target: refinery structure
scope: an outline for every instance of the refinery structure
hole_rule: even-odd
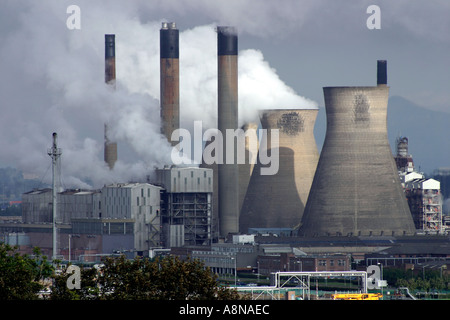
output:
[[[322,151],[318,151],[313,131],[319,109],[294,108],[286,109],[280,106],[260,111],[259,117],[241,127],[256,134],[245,138],[246,163],[238,163],[235,149],[233,161],[213,164],[202,163],[197,166],[176,166],[169,163],[151,172],[139,182],[124,181],[106,184],[98,190],[61,190],[56,187],[29,191],[23,194],[22,221],[0,223],[0,230],[3,240],[18,245],[25,251],[37,245],[48,255],[71,261],[95,262],[105,255],[124,253],[130,258],[137,255],[153,257],[156,253],[169,252],[182,256],[190,255],[202,260],[218,274],[236,274],[237,270],[257,270],[259,275],[279,271],[347,271],[351,269],[351,260],[363,263],[368,259],[388,258],[399,261],[417,240],[425,244],[407,257],[423,261],[449,259],[448,229],[442,211],[442,199],[439,182],[415,171],[412,156],[408,154],[408,139],[401,136],[397,144],[397,154],[393,154],[387,138],[387,113],[389,93],[386,60],[378,60],[377,65],[377,82],[375,86],[323,87],[327,123],[327,131]],[[234,27],[218,26],[217,30],[217,128],[220,132],[239,129],[238,82],[238,33]],[[179,63],[179,34],[175,23],[163,22],[160,32],[160,105],[161,131],[170,144],[172,132],[180,127]],[[105,82],[114,92],[115,80],[115,35],[105,35]],[[109,139],[107,122],[105,126],[104,161],[112,171],[118,156],[117,143]],[[261,170],[268,166],[257,155],[261,153],[278,154],[278,169],[275,174],[262,175]],[[265,142],[256,137],[257,128],[267,129],[268,135]],[[442,241],[441,246],[427,246],[437,241]],[[62,150],[54,143],[53,150]],[[250,164],[249,159],[258,159]]]

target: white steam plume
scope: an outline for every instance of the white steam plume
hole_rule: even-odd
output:
[[[159,31],[162,20],[140,23],[131,7],[125,10],[117,4],[109,6],[83,3],[81,31],[66,29],[66,9],[68,4],[61,1],[39,3],[29,2],[18,11],[11,2],[5,9],[13,18],[15,24],[9,31],[1,30],[0,67],[0,95],[2,99],[0,123],[0,163],[14,166],[26,172],[42,176],[51,163],[45,149],[51,146],[51,134],[57,131],[59,147],[63,148],[62,173],[65,187],[98,187],[108,183],[144,179],[153,167],[171,163],[170,155],[171,147],[159,133]],[[204,120],[204,129],[215,126],[217,110],[217,61],[215,25],[206,25],[180,31],[180,93],[181,125],[188,128],[194,120]],[[275,72],[264,59],[261,52],[254,50],[239,51],[239,105],[241,122],[254,119],[257,110],[267,108],[313,108],[315,103],[298,95],[281,81]],[[112,91],[104,82],[104,36],[107,32],[116,34],[116,67],[117,77],[116,90]],[[118,152],[119,160],[111,172],[103,162],[103,125],[107,121],[119,145]]]

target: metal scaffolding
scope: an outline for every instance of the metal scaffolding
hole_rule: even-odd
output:
[[[367,293],[367,271],[317,271],[315,272],[280,272],[272,273],[272,278],[274,282],[272,286],[239,287],[236,288],[238,292],[251,294],[253,300],[268,298],[275,300],[281,299],[284,293],[288,292],[290,290],[301,290],[303,300],[311,300],[311,278],[344,278],[348,277],[352,278],[357,277],[361,277],[361,287],[360,289],[361,293]],[[292,282],[296,284],[296,286],[292,286]]]
[[[166,218],[169,225],[179,225],[184,227],[184,245],[201,245],[210,244],[211,238],[211,196],[207,193],[169,193],[165,195],[164,199],[167,203],[163,212],[163,216]]]
[[[427,182],[424,179],[421,184],[416,183],[419,187],[413,185],[409,189],[407,186],[405,192],[417,230],[418,229],[428,233],[440,233],[444,232],[442,210],[442,199],[440,189],[427,189],[423,188],[423,182]]]

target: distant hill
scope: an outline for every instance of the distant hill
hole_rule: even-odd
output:
[[[6,168],[0,168],[0,202],[16,201],[20,201],[24,192],[28,192],[34,188],[41,187],[43,186],[41,182],[37,179],[25,179],[21,171],[15,168],[8,167]]]
[[[398,96],[394,96],[389,99],[388,110],[388,137],[394,156],[396,152],[396,140],[398,136],[404,136],[408,138],[409,142],[409,152],[413,157],[416,169],[422,171],[428,176],[432,174],[434,170],[440,167],[450,167],[450,113],[434,111],[420,106],[404,98]],[[315,128],[315,137],[320,152],[326,132],[326,113],[324,107],[320,107]]]

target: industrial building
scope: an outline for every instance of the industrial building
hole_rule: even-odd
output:
[[[251,162],[257,155],[246,140],[246,164],[231,163],[185,167],[168,166],[154,170],[154,174],[144,183],[123,182],[106,185],[99,190],[58,190],[56,201],[58,205],[57,226],[59,255],[68,260],[98,261],[100,256],[123,253],[130,257],[137,255],[149,256],[159,250],[170,250],[172,254],[200,259],[215,273],[235,276],[238,270],[263,274],[278,271],[350,270],[350,262],[363,263],[368,256],[400,255],[413,247],[416,240],[421,242],[423,249],[410,255],[426,255],[427,247],[444,259],[448,258],[448,238],[406,238],[418,231],[443,230],[439,222],[438,183],[414,172],[412,158],[407,153],[407,139],[399,139],[397,156],[393,156],[388,143],[386,124],[388,94],[386,61],[378,61],[377,86],[353,87],[323,87],[327,117],[327,130],[323,149],[319,156],[313,132],[318,109],[262,109],[259,120],[263,129],[279,129],[279,170],[277,174],[264,176],[259,173],[264,164]],[[29,191],[23,195],[23,221],[1,221],[0,231],[5,241],[18,244],[31,253],[31,246],[39,246],[47,256],[52,248],[52,211],[54,204],[52,188]],[[217,129],[223,132],[238,128],[238,37],[234,27],[217,27],[218,105]],[[179,35],[175,23],[163,23],[160,32],[161,131],[170,142],[171,133],[180,125],[179,86]],[[115,88],[115,35],[105,35],[105,82]],[[112,170],[117,159],[117,145],[109,139],[105,124],[105,161]],[[259,123],[247,123],[241,128],[255,130]],[[398,173],[400,167],[405,167],[403,176]],[[257,144],[257,153],[265,151]]]
[[[410,172],[414,171],[414,164],[412,156],[409,154],[408,149],[409,149],[408,144],[408,138],[406,137],[398,137],[396,142],[397,146],[397,152],[395,158],[396,165],[399,172]]]
[[[161,188],[147,183],[128,183],[124,184],[115,184],[107,186],[102,189],[102,202],[104,215],[109,219],[122,219],[129,222],[130,226],[134,232],[134,243],[132,249],[139,253],[142,253],[152,247],[160,245],[160,196]]]
[[[440,189],[440,182],[434,179],[426,179],[423,174],[413,173],[402,175],[405,193],[411,212],[416,228],[417,229],[427,233],[443,233],[444,229],[442,206],[442,195]]]
[[[423,173],[419,173],[415,169],[412,155],[409,154],[408,137],[399,137],[397,140],[397,152],[395,160],[403,189],[405,193],[415,226],[419,232],[430,233],[442,233],[446,231],[446,227],[444,222],[443,207],[443,199],[440,186],[440,182],[434,179],[427,179]]]
[[[137,254],[146,256],[152,248],[167,248],[186,245],[210,245],[212,241],[212,170],[199,168],[171,168],[157,169],[155,183],[117,183],[105,186],[99,190],[67,190],[57,193],[58,213],[56,221],[58,254],[68,259],[70,246],[72,260],[81,256],[88,260],[97,256],[117,252],[127,253],[131,257]],[[23,217],[22,221],[0,226],[1,231],[8,234],[25,232],[23,243],[43,247],[44,251],[52,248],[52,189],[41,189],[28,192],[23,195]]]
[[[155,183],[163,187],[163,191],[161,195],[161,207],[162,245],[167,248],[178,246],[191,245],[210,245],[213,239],[212,226],[212,219],[213,173],[211,169],[194,167],[168,167],[161,169],[157,169]]]

